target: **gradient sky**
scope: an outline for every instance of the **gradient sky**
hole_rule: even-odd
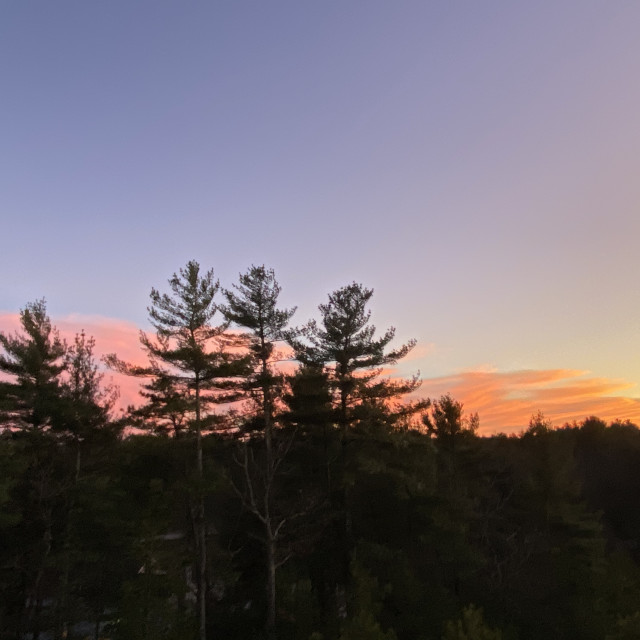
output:
[[[2,223],[0,307],[4,331],[25,302],[45,296],[55,323],[87,328],[108,343],[106,327],[126,333],[147,326],[146,309],[150,287],[165,288],[167,278],[192,258],[214,269],[226,287],[252,263],[274,267],[283,288],[283,304],[298,305],[297,323],[306,322],[331,290],[355,280],[374,288],[373,312],[377,327],[397,326],[399,342],[415,336],[420,346],[399,371],[421,371],[428,396],[449,390],[490,429],[523,427],[538,408],[558,422],[591,414],[640,420],[640,178],[640,3],[630,1],[450,2],[399,1],[245,2],[28,2],[0,4],[0,208]]]

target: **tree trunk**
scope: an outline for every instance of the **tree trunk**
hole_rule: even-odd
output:
[[[75,442],[76,448],[74,480],[71,488],[72,494],[68,507],[67,519],[64,532],[63,549],[64,548],[62,573],[60,591],[60,597],[57,602],[56,620],[55,627],[55,637],[60,640],[66,637],[68,627],[70,620],[69,602],[71,565],[71,549],[72,521],[75,504],[75,493],[79,480],[81,465],[81,446],[80,442],[76,437]]]
[[[273,433],[272,414],[270,381],[269,377],[270,373],[266,353],[266,344],[262,330],[261,333],[261,363],[262,375],[263,409],[266,463],[266,481],[264,505],[264,514],[267,566],[267,606],[266,627],[268,635],[271,636],[275,625],[276,617],[276,541],[271,514],[271,492],[274,480],[275,466],[272,437]]]
[[[269,537],[267,541],[267,597],[268,595],[267,609],[266,628],[269,633],[274,629],[276,618],[276,542],[272,534],[270,526],[268,531]]]
[[[203,459],[201,426],[200,393],[199,377],[196,373],[195,386],[196,418],[197,460],[197,481],[198,485],[197,492],[196,531],[197,576],[198,584],[197,591],[198,615],[199,627],[198,636],[199,640],[206,640],[206,593],[207,589],[206,568],[207,564],[206,557],[206,527],[203,488]]]

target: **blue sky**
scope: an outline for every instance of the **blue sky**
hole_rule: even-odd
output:
[[[28,301],[45,295],[53,318],[102,316],[144,326],[149,292],[192,258],[215,270],[226,287],[252,263],[274,267],[284,288],[283,303],[299,305],[298,323],[306,321],[331,290],[355,280],[374,288],[374,318],[381,330],[395,324],[400,341],[415,336],[424,350],[405,367],[439,380],[474,370],[504,375],[525,370],[581,370],[601,380],[640,384],[640,303],[637,292],[640,226],[640,47],[637,35],[640,5],[632,2],[546,1],[534,3],[492,2],[42,2],[4,3],[0,8],[0,213],[3,219],[1,310],[12,314]],[[637,386],[608,392],[637,398]]]

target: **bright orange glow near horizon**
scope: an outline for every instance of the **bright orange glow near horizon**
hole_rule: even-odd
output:
[[[508,372],[486,371],[467,371],[452,375],[424,380],[419,393],[433,398],[445,393],[450,393],[464,404],[465,412],[478,412],[480,417],[480,432],[485,435],[499,432],[516,433],[527,427],[530,416],[540,410],[557,426],[593,415],[608,421],[619,419],[638,423],[640,418],[640,399],[619,394],[636,386],[626,381],[594,377],[587,372],[568,369],[526,370]]]
[[[469,370],[440,377],[424,379],[414,396],[436,398],[447,392],[464,404],[465,413],[477,412],[480,417],[480,434],[487,435],[500,432],[517,433],[527,427],[530,416],[540,410],[557,426],[593,415],[608,421],[619,419],[640,423],[640,398],[626,395],[635,385],[627,381],[593,376],[589,372],[570,369],[524,370],[503,372],[490,370]],[[96,339],[96,359],[113,352],[124,361],[142,365],[146,363],[145,355],[139,344],[139,329],[131,323],[107,318],[72,315],[52,322],[68,342],[80,329]],[[140,380],[105,369],[105,379],[116,384],[120,390],[118,410],[140,403]],[[0,314],[0,330],[8,334],[19,330],[19,314]],[[414,355],[409,359],[412,364],[432,352],[432,345],[418,346]],[[383,376],[394,375],[394,369],[384,369]]]

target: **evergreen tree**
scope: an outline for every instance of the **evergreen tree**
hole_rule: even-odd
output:
[[[301,364],[294,373],[288,378],[289,390],[282,396],[287,408],[283,418],[286,422],[294,425],[305,432],[312,432],[318,429],[324,432],[335,422],[335,412],[332,406],[332,398],[328,374],[321,365],[313,364]]]
[[[263,525],[267,564],[267,607],[266,626],[269,631],[274,628],[276,615],[276,595],[277,543],[284,519],[274,513],[275,474],[286,450],[286,445],[279,451],[274,451],[274,436],[273,432],[275,403],[282,387],[282,376],[277,375],[274,366],[276,342],[282,339],[289,321],[296,309],[277,309],[277,303],[281,288],[276,280],[274,270],[253,266],[246,273],[240,275],[239,285],[233,284],[234,290],[225,290],[228,305],[223,309],[226,317],[247,332],[253,370],[247,379],[247,387],[259,408],[260,418],[263,428],[265,448],[265,465],[260,475],[262,487],[257,487],[250,473],[246,444],[244,448],[245,487],[244,498],[245,504]]]
[[[456,401],[450,394],[446,394],[431,403],[431,412],[423,415],[423,422],[427,429],[427,433],[435,437],[438,443],[449,449],[454,449],[456,441],[468,437],[475,435],[479,427],[479,418],[477,412],[468,417],[464,416],[463,403]]]
[[[349,475],[350,460],[346,446],[351,431],[359,424],[372,424],[388,416],[390,403],[420,386],[418,379],[395,381],[381,378],[382,367],[394,364],[409,353],[415,345],[415,339],[396,349],[387,349],[395,335],[395,328],[390,328],[380,337],[376,337],[376,327],[370,323],[371,313],[367,306],[373,294],[372,290],[354,282],[331,293],[328,302],[318,306],[321,316],[320,324],[313,320],[301,329],[302,337],[290,336],[289,341],[299,361],[306,366],[323,367],[328,374],[341,440],[340,463],[343,483],[333,497],[339,514],[334,530],[337,560],[339,564],[336,589],[336,610],[339,616],[347,615],[348,604],[345,597],[350,579],[351,554],[354,544],[349,506],[351,481]],[[416,404],[416,411],[424,405]]]
[[[66,347],[47,315],[45,299],[27,304],[20,314],[22,334],[8,335],[0,332],[0,345],[5,352],[0,354],[0,371],[10,375],[15,379],[11,382],[0,382],[0,419],[4,426],[41,429],[55,427],[56,410],[58,407],[60,376],[65,367],[64,359]]]
[[[52,326],[43,299],[26,305],[20,315],[22,333],[11,336],[0,334],[0,341],[5,353],[0,356],[0,369],[13,376],[15,381],[2,383],[4,425],[13,428],[18,449],[24,457],[26,473],[21,480],[22,516],[16,531],[22,531],[25,554],[18,554],[24,589],[22,627],[36,631],[43,624],[55,625],[56,637],[61,637],[71,617],[69,598],[73,578],[72,549],[78,541],[74,515],[82,449],[99,434],[105,440],[115,434],[108,428],[110,421],[109,412],[116,397],[116,390],[102,386],[103,377],[93,357],[94,339],[80,332],[71,345],[67,345]],[[50,612],[43,612],[43,582],[55,583],[55,597]],[[45,620],[52,612],[55,619]]]
[[[112,385],[105,385],[104,375],[94,357],[95,341],[94,337],[87,337],[83,330],[75,336],[73,344],[68,346],[64,358],[65,371],[61,383],[61,394],[64,405],[64,415],[62,419],[65,434],[73,441],[76,452],[76,477],[80,474],[82,442],[101,436],[107,439],[117,434],[119,428],[111,422],[111,412],[119,394],[118,389]]]
[[[240,381],[247,371],[247,359],[234,348],[240,346],[240,342],[227,332],[228,322],[213,326],[212,320],[218,309],[214,299],[219,289],[219,282],[214,279],[213,269],[201,275],[199,263],[191,261],[169,280],[171,294],[162,294],[154,288],[150,291],[151,305],[148,309],[150,320],[156,331],[155,339],[141,332],[140,341],[150,360],[150,367],[136,367],[120,361],[114,356],[108,357],[108,362],[122,372],[134,375],[150,377],[163,384],[170,383],[172,392],[179,390],[189,416],[189,425],[196,437],[196,476],[198,487],[198,496],[192,509],[196,539],[197,575],[198,584],[197,607],[200,640],[206,639],[207,549],[205,512],[203,489],[203,453],[202,442],[203,430],[216,425],[219,417],[207,410],[213,405],[232,402],[241,397]],[[174,410],[172,404],[167,406],[167,411]]]
[[[193,405],[193,393],[192,389],[181,386],[174,376],[162,369],[156,368],[150,380],[142,385],[140,394],[146,401],[142,406],[130,409],[130,416],[132,420],[132,426],[159,435],[181,437],[189,430],[189,412]]]
[[[286,409],[282,417],[285,424],[293,425],[299,433],[303,434],[308,442],[312,440],[320,440],[323,452],[323,463],[327,496],[331,491],[332,475],[331,466],[337,457],[336,452],[332,450],[332,444],[336,443],[333,431],[333,426],[335,422],[335,413],[332,403],[331,391],[328,376],[321,365],[311,364],[306,365],[302,364],[298,368],[295,373],[288,378],[289,389],[283,396]]]
[[[320,324],[312,320],[301,330],[305,341],[291,335],[289,340],[299,361],[307,365],[325,365],[328,369],[334,393],[338,420],[343,439],[347,438],[349,427],[358,421],[363,409],[370,407],[377,401],[390,401],[414,390],[420,385],[418,379],[395,381],[380,379],[381,367],[392,365],[407,355],[416,344],[415,339],[396,349],[386,350],[395,335],[395,328],[390,328],[379,338],[375,337],[376,327],[370,323],[371,312],[366,308],[374,292],[355,282],[330,293],[328,303],[319,305],[321,316]]]
[[[438,400],[434,400],[431,404],[430,410],[422,415],[423,424],[427,429],[427,433],[435,439],[438,448],[441,476],[441,485],[446,486],[455,492],[458,481],[458,475],[462,450],[475,438],[479,425],[479,418],[477,412],[465,417],[462,403],[456,400],[449,394],[445,394]]]
[[[16,527],[16,540],[20,540],[20,547],[16,550],[15,569],[20,578],[16,587],[20,596],[15,601],[16,607],[11,615],[16,631],[31,629],[36,633],[42,623],[43,580],[54,551],[56,518],[66,486],[61,459],[64,450],[58,444],[57,433],[64,423],[61,396],[61,374],[64,370],[66,347],[47,315],[45,300],[41,299],[25,306],[20,313],[21,332],[13,335],[0,334],[0,345],[4,351],[0,356],[0,371],[10,375],[14,380],[0,383],[0,419],[3,429],[13,430],[13,438],[19,440],[19,449],[24,458],[24,475],[20,480],[17,490],[20,494],[20,519]]]
[[[83,492],[79,485],[82,468],[91,462],[94,473],[103,461],[94,455],[97,460],[90,460],[92,453],[102,445],[110,446],[119,432],[118,426],[111,421],[110,413],[118,396],[117,388],[104,384],[104,375],[94,357],[95,339],[81,331],[67,348],[64,359],[65,370],[61,377],[60,391],[61,405],[58,432],[65,442],[70,460],[68,466],[64,506],[61,512],[64,523],[60,535],[61,554],[59,559],[60,583],[57,590],[56,613],[56,637],[63,638],[73,619],[71,593],[76,584],[77,565],[82,565],[82,557],[75,552],[82,544],[81,526],[78,511],[78,494]]]
[[[259,406],[264,429],[264,437],[268,454],[271,452],[275,403],[283,378],[275,372],[274,365],[279,356],[275,350],[277,342],[284,339],[287,326],[296,309],[277,309],[277,302],[281,289],[275,278],[274,270],[253,266],[244,274],[240,275],[239,285],[233,284],[234,290],[224,290],[228,303],[224,310],[227,319],[247,331],[248,343],[251,355],[253,370],[248,379],[248,389],[257,396],[255,403]]]

